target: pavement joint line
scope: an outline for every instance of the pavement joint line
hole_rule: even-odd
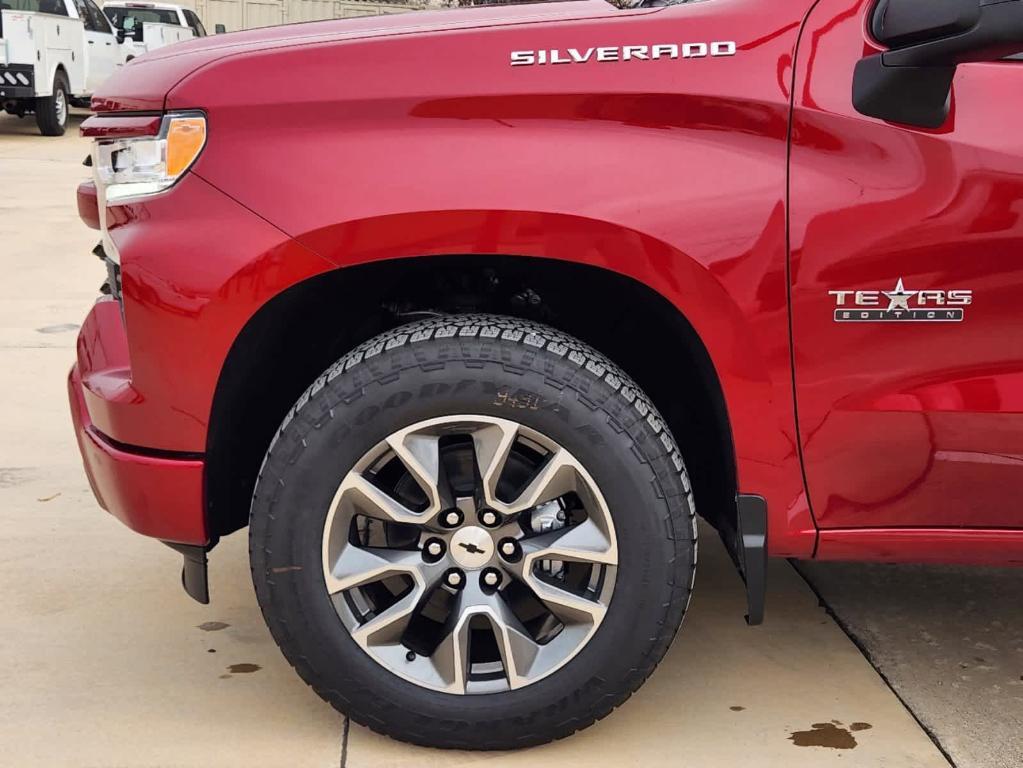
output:
[[[827,602],[821,593],[800,569],[797,561],[789,560],[793,569],[816,597],[820,606],[824,608],[826,613],[836,624],[860,652],[886,686],[910,715],[919,727],[923,731],[952,768],[959,768],[933,730],[920,719],[875,660],[871,652],[860,640],[846,623]]]
[[[342,731],[341,750],[339,768],[346,768],[348,757],[348,747],[350,727],[350,718],[346,715],[344,719]]]

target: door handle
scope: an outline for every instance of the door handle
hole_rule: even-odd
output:
[[[93,40],[89,40],[88,43],[89,45],[93,45],[94,43],[94,41]]]
[[[109,41],[105,43],[106,46],[110,46],[113,44]]]

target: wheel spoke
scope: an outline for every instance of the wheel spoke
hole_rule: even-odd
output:
[[[408,624],[419,602],[422,590],[416,589],[365,623],[352,630],[351,634],[354,640],[364,647],[398,641]]]
[[[445,628],[445,636],[432,655],[431,660],[438,674],[452,693],[465,693],[469,675],[469,620],[472,614],[466,614],[463,609],[463,592],[456,600]]]
[[[497,500],[496,495],[497,485],[503,471],[511,449],[517,439],[519,429],[516,423],[504,420],[495,420],[472,432],[472,436],[483,499],[476,500],[478,504],[503,512],[507,511],[504,504]]]
[[[412,430],[405,430],[389,437],[387,443],[418,485],[430,500],[429,508],[422,515],[429,520],[441,511],[454,505],[454,498],[441,456],[439,436]]]
[[[425,585],[426,581],[421,553],[417,551],[393,550],[378,548],[363,548],[349,543],[343,549],[340,555],[333,564],[327,564],[329,570],[326,575],[328,594],[333,594],[395,575],[408,575],[419,585]]]
[[[545,464],[516,500],[509,506],[515,511],[523,511],[558,498],[569,492],[577,489],[578,473],[578,464],[566,451],[559,449],[550,456]]]
[[[493,611],[488,614],[502,659],[509,687],[513,689],[522,687],[530,682],[529,671],[540,648],[498,592],[491,599]]]
[[[375,519],[393,523],[421,525],[428,519],[427,515],[417,513],[405,506],[372,483],[365,475],[354,471],[349,473],[339,489],[338,493],[343,503],[350,505],[352,511]]]
[[[580,562],[603,565],[617,565],[618,558],[616,548],[596,523],[590,518],[578,524],[524,539],[520,542],[523,551],[522,570],[527,572],[537,560],[551,559]]]
[[[352,637],[364,646],[397,642],[426,594],[429,586],[439,578],[445,567],[444,563],[425,564],[419,551],[378,548],[364,548],[348,543],[326,575],[327,591],[334,598],[347,590],[373,583],[391,576],[403,575],[412,579],[413,585],[406,595],[368,621],[352,629]]]
[[[538,578],[527,572],[524,576],[524,580],[533,591],[536,597],[560,620],[566,624],[595,624],[600,622],[606,612],[606,606],[600,602],[577,595]]]
[[[432,657],[435,668],[451,692],[464,693],[468,683],[470,622],[475,617],[484,617],[490,624],[499,650],[509,688],[518,688],[530,683],[529,669],[539,650],[538,646],[499,594],[485,594],[477,587],[469,585],[459,596],[453,608],[450,629]]]
[[[533,572],[534,564],[543,560],[555,560],[588,563],[594,566],[616,566],[618,561],[617,549],[591,517],[579,524],[524,539],[520,543],[523,553],[522,560],[515,567],[521,580],[531,588],[536,596],[564,623],[599,623],[606,611],[606,606],[599,601],[575,594],[537,577]]]

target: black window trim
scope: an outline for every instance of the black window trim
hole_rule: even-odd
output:
[[[92,0],[83,0],[88,12],[90,24],[86,29],[102,34],[114,34],[113,27],[105,15],[96,3]],[[99,28],[91,28],[97,26],[97,21],[99,24]]]
[[[188,9],[182,9],[187,26],[195,33],[196,37],[200,38],[208,35],[202,22],[195,11]]]
[[[55,13],[50,11],[38,10],[33,11],[29,10],[9,8],[5,8],[4,10],[10,10],[13,12],[34,13],[62,18],[71,18],[68,8],[68,0],[55,0],[60,3],[64,13]]]

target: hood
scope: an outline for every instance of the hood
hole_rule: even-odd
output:
[[[228,55],[235,52],[326,42],[340,39],[377,37],[557,20],[566,20],[602,16],[617,10],[604,0],[548,0],[510,5],[494,5],[441,10],[417,11],[395,14],[287,24],[201,38],[161,49],[146,55],[143,59],[155,60],[190,54],[199,51]]]
[[[182,79],[199,68],[219,59],[249,52],[346,40],[354,40],[532,23],[593,18],[621,12],[604,0],[556,0],[515,5],[496,5],[432,11],[411,11],[407,13],[290,24],[219,35],[174,44],[136,58],[102,86],[93,97],[92,110],[99,112],[162,110],[165,95]]]

